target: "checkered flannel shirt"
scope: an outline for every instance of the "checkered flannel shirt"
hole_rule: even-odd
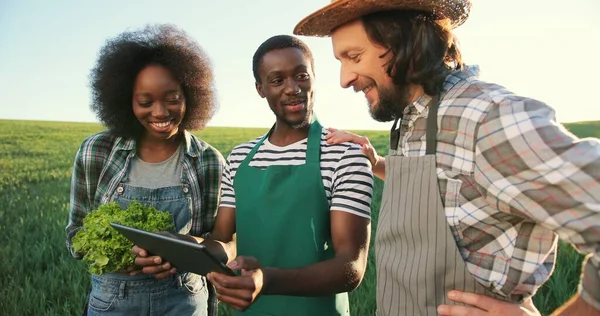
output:
[[[437,157],[437,172],[447,221],[469,270],[476,279],[495,293],[518,300],[531,296],[549,277],[554,268],[558,238],[574,245],[580,252],[589,254],[584,264],[582,281],[578,290],[583,299],[600,311],[600,142],[596,139],[578,139],[555,121],[553,110],[542,102],[513,94],[503,87],[478,80],[478,66],[472,66],[461,72],[453,72],[446,79],[438,112]],[[405,109],[402,121],[399,150],[406,156],[424,156],[426,149],[425,129],[430,96],[424,95]]]
[[[75,157],[71,181],[70,208],[66,230],[66,244],[68,249],[76,259],[82,259],[81,255],[73,251],[71,239],[82,226],[84,217],[93,210],[97,209],[99,205],[109,202],[130,164],[130,160],[136,153],[136,142],[132,139],[124,139],[105,132],[102,132],[91,136],[84,140]],[[183,161],[182,183],[191,190],[193,207],[192,224],[190,234],[196,236],[206,236],[213,229],[221,194],[221,175],[224,167],[225,161],[220,152],[211,146],[185,131],[184,135],[185,143],[185,153]],[[209,305],[212,310],[210,315],[217,315],[217,299],[214,289],[211,285],[209,293]]]

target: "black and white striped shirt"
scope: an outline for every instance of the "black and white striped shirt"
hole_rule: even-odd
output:
[[[373,191],[373,176],[370,163],[368,159],[361,150],[359,146],[351,143],[333,144],[328,144],[325,137],[329,131],[323,127],[321,138],[321,155],[320,159],[321,175],[331,210],[344,211],[361,217],[370,218],[370,209]],[[261,168],[265,168],[272,165],[300,165],[305,163],[307,144],[307,139],[282,147],[276,146],[265,140],[250,162],[250,166]],[[232,185],[239,165],[263,136],[249,142],[236,146],[227,158],[227,162],[222,179],[222,196],[220,205],[226,207],[235,207],[235,193]]]

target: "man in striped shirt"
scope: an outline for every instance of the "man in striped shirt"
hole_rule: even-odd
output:
[[[538,313],[530,300],[554,269],[558,237],[570,243],[587,256],[577,294],[556,313],[563,315],[600,315],[600,142],[596,139],[579,139],[555,121],[553,110],[542,102],[514,94],[502,86],[478,80],[478,68],[464,65],[452,29],[465,22],[471,3],[467,0],[379,1],[335,0],[328,5],[303,19],[293,30],[296,35],[331,37],[335,57],[341,62],[341,86],[364,92],[373,118],[380,121],[393,121],[388,157],[379,157],[367,139],[350,133],[336,132],[329,138],[332,143],[351,140],[361,145],[372,161],[374,174],[386,180],[375,243],[378,279],[377,306],[379,315],[529,315]]]
[[[235,147],[227,158],[227,164],[222,178],[223,192],[217,219],[211,238],[225,243],[232,269],[242,271],[240,276],[234,277],[213,273],[207,276],[217,291],[219,300],[244,314],[245,310],[252,315],[349,315],[348,293],[359,285],[365,272],[370,235],[370,211],[373,189],[373,177],[369,160],[358,145],[350,143],[328,144],[326,140],[327,130],[320,125],[313,113],[313,57],[308,47],[298,39],[287,35],[271,37],[259,47],[253,58],[253,69],[258,94],[266,99],[276,118],[275,123],[269,132],[253,140]]]

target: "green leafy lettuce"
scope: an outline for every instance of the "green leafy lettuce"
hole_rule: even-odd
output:
[[[83,260],[89,265],[88,272],[95,274],[110,273],[125,269],[134,263],[134,255],[130,252],[134,244],[111,226],[112,222],[152,232],[165,231],[174,229],[173,218],[169,212],[157,210],[153,207],[144,205],[136,201],[132,201],[124,211],[117,202],[112,202],[99,206],[97,210],[91,212],[83,219],[83,226],[73,238],[72,242],[74,250],[78,253],[84,254]]]

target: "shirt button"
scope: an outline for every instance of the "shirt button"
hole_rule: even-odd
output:
[[[124,190],[123,187],[119,186],[117,189],[118,194],[119,193],[123,193]]]
[[[186,187],[184,187],[183,190],[184,193],[188,193],[189,189]]]

